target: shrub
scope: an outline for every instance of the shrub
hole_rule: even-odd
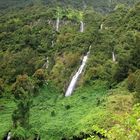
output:
[[[12,91],[13,92],[15,99],[16,104],[17,102],[17,109],[13,112],[12,116],[13,124],[14,128],[17,128],[19,126],[24,128],[28,128],[29,126],[29,114],[31,102],[31,98],[33,89],[33,86],[30,79],[27,75],[19,75],[16,80],[17,81],[13,84]]]
[[[132,92],[133,90],[134,92],[136,82],[135,75],[136,74],[130,73],[127,80],[127,86],[128,90]]]
[[[135,95],[137,101],[140,102],[140,71],[139,69],[136,73],[137,78],[136,79],[136,95],[135,93],[136,97]]]
[[[3,91],[4,93],[4,83],[3,79],[0,78],[0,96],[1,98]]]
[[[35,80],[35,86],[40,86],[38,87],[43,86],[44,82],[45,84],[46,78],[45,71],[42,69],[38,69],[34,74],[33,76]]]

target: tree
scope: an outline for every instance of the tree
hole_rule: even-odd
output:
[[[136,101],[140,102],[140,71],[139,69],[136,73],[137,78],[136,79],[136,91],[135,98],[136,96]]]
[[[3,79],[0,78],[0,96],[1,98],[3,91],[4,93],[4,83]]]
[[[45,82],[46,78],[45,73],[43,69],[39,69],[34,73],[33,77],[35,78],[35,85],[40,87],[41,85],[42,87]]]
[[[127,81],[127,87],[130,92],[134,91],[135,86],[136,82],[135,74],[131,72],[130,71]]]
[[[29,126],[29,114],[31,103],[31,99],[33,88],[32,82],[31,82],[30,78],[26,75],[19,75],[16,80],[17,81],[13,84],[12,93],[13,93],[15,98],[15,102],[17,103],[17,108],[13,113],[12,117],[13,121],[13,125],[15,129],[16,128],[19,126],[24,128],[28,128]]]

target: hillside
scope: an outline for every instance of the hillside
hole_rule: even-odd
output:
[[[0,108],[0,140],[9,136],[11,140],[31,140],[35,139],[48,140],[85,140],[139,140],[140,136],[140,125],[139,121],[140,111],[140,29],[140,3],[133,5],[133,1],[99,1],[95,0],[81,1],[51,1],[47,0],[39,1],[21,1],[24,3],[19,3],[15,1],[11,2],[1,1],[3,3],[2,12],[0,16]],[[72,92],[69,97],[64,97],[68,87],[74,79]],[[117,4],[121,2],[128,5]]]
[[[20,8],[24,7],[28,5],[39,4],[44,4],[48,6],[48,5],[53,6],[57,7],[56,6],[56,5],[59,6],[66,7],[70,7],[68,6],[75,8],[82,9],[86,9],[87,7],[91,7],[95,9],[93,10],[103,13],[107,13],[113,10],[117,4],[124,4],[128,6],[132,6],[138,2],[140,1],[138,0],[97,0],[99,1],[95,0],[75,0],[77,1],[73,0],[11,0],[13,1],[9,0],[1,0],[0,3],[0,9],[15,8],[17,7]]]

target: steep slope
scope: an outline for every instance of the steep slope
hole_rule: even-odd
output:
[[[75,72],[75,70],[79,64],[80,59],[87,50],[90,45],[92,45],[90,62],[89,63],[89,70],[86,71],[88,74],[83,75],[89,79],[90,79],[89,71],[98,71],[98,67],[102,72],[101,68],[106,70],[99,75],[94,73],[94,77],[103,79],[104,80],[115,81],[119,82],[126,78],[128,74],[129,69],[132,69],[134,71],[139,68],[139,56],[135,60],[134,55],[138,56],[134,50],[138,50],[137,45],[139,38],[139,5],[132,9],[134,10],[130,10],[126,7],[122,6],[116,8],[116,10],[111,13],[103,19],[101,15],[91,10],[87,10],[84,12],[73,9],[49,8],[49,9],[45,6],[41,6],[33,5],[19,10],[15,10],[11,13],[8,13],[4,15],[1,15],[1,21],[0,28],[1,32],[0,37],[1,41],[0,43],[1,47],[1,51],[0,56],[1,57],[0,74],[1,78],[5,81],[5,84],[10,84],[14,82],[17,76],[17,75],[26,73],[31,77],[38,68],[44,68],[44,65],[48,58],[50,64],[47,70],[49,80],[53,80],[61,89],[63,91],[65,91],[68,84],[69,78],[74,74],[71,71]],[[85,25],[85,29],[84,33],[80,33],[80,22],[83,21]],[[117,64],[115,64],[110,61],[112,58],[112,54],[117,57]],[[60,17],[59,33],[56,28],[57,17]],[[107,69],[107,65],[110,65],[110,70]],[[102,24],[102,29],[99,28]],[[124,62],[127,60],[128,63]],[[94,61],[93,65],[91,62]],[[131,42],[128,40],[131,39]],[[97,60],[97,64],[95,63]]]
[[[105,16],[103,16],[89,8],[82,10],[73,8],[49,7],[43,5],[37,0],[38,4],[29,5],[20,9],[15,9],[0,15],[1,22],[0,23],[0,97],[0,110],[2,110],[0,120],[0,139],[10,129],[17,139],[33,139],[38,135],[44,140],[48,139],[52,140],[61,139],[81,139],[89,137],[92,135],[98,139],[106,139],[106,136],[109,140],[116,139],[120,140],[132,138],[133,139],[139,139],[139,104],[135,103],[140,101],[140,92],[139,88],[140,74],[140,32],[140,3],[132,8],[121,5],[117,6],[114,10]],[[83,57],[87,52],[90,45],[91,45],[90,55],[85,68],[77,84],[77,87],[72,97],[66,98],[63,96],[72,76],[73,76],[79,67]],[[29,127],[13,127],[16,121],[12,117],[18,117],[18,121],[22,123],[23,117],[20,116],[20,110],[24,115],[26,110],[22,110],[22,103],[29,103],[25,101],[32,103],[30,107],[31,113],[26,116],[30,123]],[[32,98],[27,99],[27,88],[33,91]],[[21,109],[17,111],[14,102],[16,99],[17,107]],[[84,31],[81,31],[81,22],[84,27]],[[68,1],[72,6],[74,1]],[[27,84],[30,81],[34,85]],[[42,82],[45,83],[43,87],[38,84],[43,85]],[[17,89],[15,93],[13,91]],[[28,81],[26,82],[28,76]]]
[[[67,7],[71,6],[77,9],[77,8],[80,9],[86,9],[88,7],[93,7],[95,10],[96,11],[103,13],[109,12],[113,10],[117,4],[123,4],[131,6],[140,1],[140,0],[97,0],[99,1],[95,0],[75,0],[77,1],[73,0],[11,0],[13,1],[9,0],[1,0],[0,3],[0,9],[12,8],[12,7],[16,8],[17,7],[24,7],[25,5],[34,4],[38,4],[42,3],[47,5],[56,6],[56,5],[58,6]]]
[[[3,10],[9,8],[23,7],[31,3],[31,0],[1,0],[0,3],[0,9]]]

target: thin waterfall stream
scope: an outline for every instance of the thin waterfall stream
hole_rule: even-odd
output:
[[[112,59],[114,63],[116,60],[115,54],[116,53],[112,52]]]
[[[103,28],[103,22],[100,26],[100,30],[104,29]]]
[[[52,49],[54,46],[54,41],[52,39],[51,44]]]
[[[10,140],[11,138],[11,132],[9,130],[7,137],[7,139],[5,140]]]
[[[71,95],[74,90],[77,83],[78,79],[80,76],[85,66],[89,56],[90,52],[90,50],[91,46],[90,45],[89,50],[87,53],[83,58],[82,63],[75,75],[73,76],[71,81],[69,85],[65,94],[65,97],[71,96]]]
[[[80,32],[84,32],[84,25],[83,21],[80,21],[80,25],[81,23],[80,28]]]
[[[57,17],[56,24],[56,31],[59,31],[59,27],[60,19],[61,18]]]
[[[49,58],[47,56],[46,61],[43,66],[44,69],[47,69],[49,66]]]

